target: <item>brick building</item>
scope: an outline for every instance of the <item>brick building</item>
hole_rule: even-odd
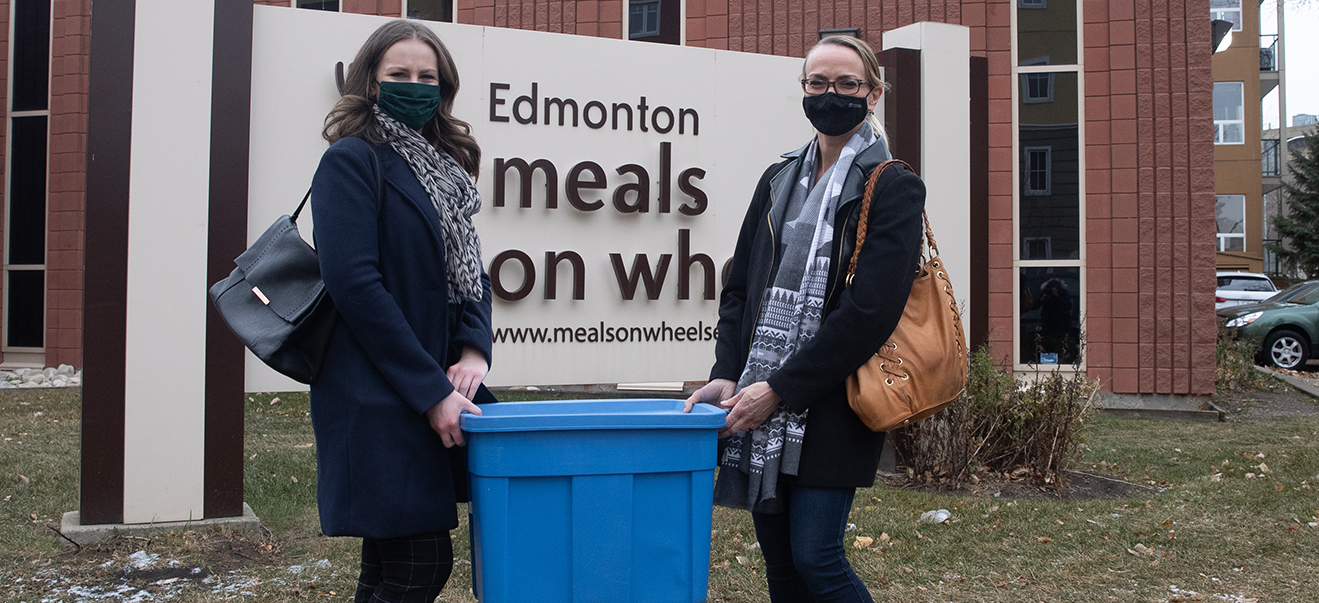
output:
[[[924,20],[970,27],[971,53],[987,57],[989,77],[988,337],[992,354],[1023,371],[1037,363],[1076,363],[1117,393],[1204,395],[1213,393],[1216,329],[1213,302],[1215,253],[1213,85],[1208,1],[1175,0],[684,0],[531,0],[346,0],[342,1],[261,0],[265,4],[429,19],[801,57],[826,29],[852,29],[878,49],[885,31]],[[8,19],[5,67],[0,71],[14,91],[3,105],[6,165],[4,281],[0,304],[5,319],[0,366],[81,364],[82,244],[90,0],[7,0],[0,17]]]

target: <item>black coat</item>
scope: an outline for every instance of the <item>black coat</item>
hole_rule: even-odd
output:
[[[768,384],[795,413],[809,410],[796,484],[815,487],[866,487],[873,485],[884,434],[870,431],[849,407],[845,390],[845,379],[869,359],[890,336],[902,315],[917,269],[926,188],[915,174],[899,166],[889,168],[878,182],[870,210],[868,230],[852,285],[845,287],[847,265],[855,247],[856,229],[866,178],[888,154],[883,144],[875,144],[857,156],[846,178],[835,219],[831,266],[822,322],[816,335],[768,378]],[[786,192],[802,160],[805,146],[765,171],[756,189],[739,235],[728,282],[721,294],[715,364],[710,377],[738,381],[744,369],[763,297],[777,264],[776,218],[782,215]]]
[[[491,295],[488,277],[483,275],[484,293],[481,303],[465,302],[456,332],[450,332],[447,317],[447,269],[436,209],[404,159],[387,145],[371,145],[359,139],[345,137],[325,152],[311,186],[315,236],[324,284],[339,313],[320,378],[311,387],[311,411],[317,447],[318,500],[322,531],[331,536],[397,537],[448,530],[458,526],[456,500],[466,492],[465,473],[451,471],[463,450],[445,448],[423,414],[454,390],[445,373],[465,345],[491,356]],[[383,177],[383,195],[377,208],[374,148]],[[492,401],[483,385],[477,401]]]

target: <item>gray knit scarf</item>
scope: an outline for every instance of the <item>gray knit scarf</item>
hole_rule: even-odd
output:
[[[403,157],[427,193],[438,215],[441,235],[445,251],[450,304],[465,301],[480,301],[483,296],[481,277],[482,266],[480,242],[472,222],[472,216],[479,211],[481,203],[479,194],[470,175],[447,153],[432,146],[416,131],[402,124],[383,112],[377,105],[374,109],[376,119],[392,148]]]
[[[856,156],[878,139],[867,125],[854,134],[836,160],[819,181],[813,181],[818,164],[818,145],[813,139],[802,158],[778,229],[783,235],[778,249],[781,259],[771,285],[765,290],[745,369],[738,382],[738,390],[771,377],[795,352],[812,340],[820,326],[830,266],[834,219],[845,180]],[[778,475],[797,475],[807,413],[792,413],[784,402],[759,428],[738,433],[721,443],[719,480],[714,493],[715,504],[765,513],[778,513],[784,509]]]

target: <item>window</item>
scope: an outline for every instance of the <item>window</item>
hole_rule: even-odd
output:
[[[1072,366],[1084,371],[1081,328],[1086,302],[1083,251],[1085,247],[1083,165],[1085,119],[1081,81],[1085,71],[1079,63],[1081,38],[1078,20],[1083,3],[1078,0],[1017,0],[1010,5],[1015,38],[1012,74],[1015,78],[1012,145],[1016,154],[1013,229],[1016,236],[1013,261],[1013,283],[1017,297],[1013,304],[1012,364],[1022,371],[1032,366]]]
[[[1244,133],[1245,129],[1243,113],[1244,101],[1242,82],[1214,82],[1214,100],[1215,144],[1244,144]]]
[[[1311,305],[1319,301],[1319,287],[1311,289],[1308,291],[1296,296],[1289,300],[1292,304]]]
[[[338,12],[340,11],[340,2],[337,0],[296,0],[296,6],[300,8]]]
[[[1022,75],[1023,103],[1040,103],[1053,101],[1053,95],[1054,73],[1028,73]]]
[[[49,133],[49,78],[51,0],[37,0],[13,3],[13,38],[10,43],[11,61],[9,69],[12,92],[9,97],[6,141],[9,165],[6,182],[3,219],[4,260],[3,283],[3,346],[10,351],[39,352],[44,346],[46,305],[47,161]]]
[[[1068,365],[1079,361],[1081,352],[1080,308],[1081,304],[1080,267],[1028,267],[1019,269],[1019,290],[1020,320],[1019,357],[1022,364]]]
[[[1015,174],[1017,181],[1017,203],[1018,259],[1024,261],[1044,259],[1026,240],[1047,238],[1050,242],[1049,260],[1080,260],[1082,223],[1080,176],[1081,149],[1078,123],[1085,123],[1080,117],[1078,74],[1074,72],[1055,72],[1054,102],[1047,104],[1031,104],[1019,97],[1016,133],[1018,159]]]
[[[1023,195],[1049,195],[1051,186],[1051,147],[1028,147],[1023,150],[1026,156],[1023,175],[1024,181],[1022,191]]]
[[[1023,259],[1031,260],[1044,259],[1052,259],[1052,243],[1051,238],[1047,236],[1041,237],[1025,237],[1023,240]]]
[[[1218,195],[1216,201],[1216,211],[1218,251],[1228,251],[1245,252],[1245,245],[1244,223],[1245,219],[1245,195]]]
[[[1041,103],[1053,101],[1054,73],[1027,73],[1021,75],[1022,103]],[[1021,66],[1027,66],[1050,65],[1050,56],[1042,56],[1020,61]]]
[[[405,0],[404,9],[404,17],[411,19],[446,22],[453,22],[453,0]]]
[[[1211,20],[1222,20],[1232,22],[1232,31],[1237,32],[1242,31],[1242,23],[1241,0],[1210,0],[1210,4]]]
[[[660,35],[660,0],[631,0],[629,7],[629,39],[654,37]]]
[[[1217,289],[1227,291],[1273,292],[1277,290],[1268,278],[1235,275],[1233,276],[1217,276]]]

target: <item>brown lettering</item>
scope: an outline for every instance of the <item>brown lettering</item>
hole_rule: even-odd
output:
[[[706,300],[715,300],[715,266],[713,260],[708,255],[699,253],[694,255],[690,254],[690,229],[679,229],[678,234],[679,245],[678,278],[678,299],[683,300],[690,299],[690,269],[693,264],[700,264],[703,270],[704,282],[702,298]]]
[[[605,202],[598,200],[589,202],[582,199],[580,189],[603,189],[607,188],[605,172],[599,164],[589,161],[584,161],[573,166],[567,174],[565,181],[565,189],[566,197],[570,205],[576,209],[583,211],[594,211],[603,207]],[[591,180],[583,180],[582,175],[584,171],[591,175]]]
[[[535,270],[534,265],[529,255],[519,250],[513,249],[499,253],[492,261],[489,272],[491,280],[492,291],[498,297],[507,301],[516,301],[525,298],[533,290],[535,279]],[[523,281],[519,288],[514,291],[509,291],[502,282],[502,268],[509,259],[521,264]]]
[[[544,299],[549,300],[556,299],[558,268],[560,262],[567,260],[572,269],[572,300],[584,300],[584,284],[585,272],[584,261],[578,253],[571,251],[556,253],[548,250],[545,254],[545,280]]]
[[[643,282],[648,300],[657,300],[661,293],[664,280],[672,255],[663,253],[653,274],[646,254],[637,254],[634,259],[630,275],[625,271],[621,254],[611,253],[609,257],[624,300],[634,300],[639,279]]]

